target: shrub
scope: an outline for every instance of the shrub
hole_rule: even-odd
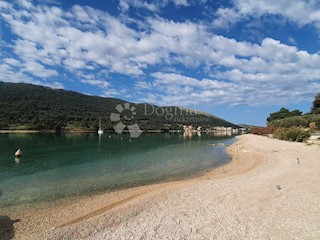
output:
[[[278,129],[274,127],[254,127],[256,128],[252,128],[250,132],[250,133],[258,135],[265,135],[272,134]]]
[[[320,93],[318,93],[315,97],[315,99],[314,99],[311,111],[314,112],[319,112],[320,108]]]
[[[311,122],[309,125],[309,127],[313,133],[314,132],[317,130],[317,124],[315,122]]]
[[[288,118],[286,117],[301,116],[302,114],[302,112],[298,110],[295,110],[291,112],[290,113],[289,109],[283,108],[281,108],[278,112],[270,113],[270,115],[267,119],[268,123],[269,122],[279,119]]]
[[[304,128],[296,127],[291,127],[289,128],[280,128],[275,131],[273,135],[274,135],[275,138],[282,140],[294,141],[298,142],[302,142],[308,139],[311,135],[311,131],[309,130],[305,130]]]
[[[318,124],[320,121],[320,114],[308,114],[301,116],[297,116],[280,119],[272,121],[268,123],[268,126],[275,127],[284,127],[286,128],[295,126],[298,127],[309,127],[309,124],[312,122],[318,123],[317,124],[318,129],[320,129],[318,125]]]
[[[305,118],[307,117],[301,116],[293,116],[295,117],[291,117],[275,120],[269,123],[268,122],[268,126],[279,127],[284,127],[301,126],[308,127],[309,123],[308,119]]]

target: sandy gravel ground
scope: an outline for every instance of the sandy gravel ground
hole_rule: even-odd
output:
[[[237,142],[227,148],[234,160],[229,164],[209,172],[200,178],[176,182],[153,185],[85,198],[68,202],[63,202],[50,206],[41,206],[37,209],[25,209],[8,214],[12,221],[20,219],[13,224],[14,239],[166,239],[320,239],[320,145],[307,146],[303,143],[296,143],[281,141],[253,135],[239,136]]]

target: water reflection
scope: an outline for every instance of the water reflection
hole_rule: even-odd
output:
[[[98,146],[100,149],[101,145],[101,134],[99,134],[98,137]]]
[[[194,137],[192,136],[196,136],[201,137],[203,135],[208,135],[220,137],[230,137],[234,135],[235,134],[230,131],[194,131],[188,130],[183,132],[183,137],[187,139],[190,139]]]
[[[191,131],[186,131],[183,133],[183,137],[186,138],[192,138],[195,133]]]
[[[18,164],[21,162],[21,158],[19,157],[15,157],[15,161],[17,165]]]
[[[227,136],[229,136],[227,137],[232,136],[232,132],[230,131],[218,131],[214,132],[214,135],[217,136],[222,136],[223,137]]]

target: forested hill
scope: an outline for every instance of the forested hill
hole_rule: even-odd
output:
[[[0,83],[0,130],[53,130],[57,131],[80,130],[97,130],[100,116],[102,120],[102,128],[112,130],[114,126],[118,123],[115,118],[112,122],[110,118],[111,113],[119,113],[115,108],[120,103],[123,107],[126,102],[122,100],[113,98],[106,98],[86,95],[75,92],[22,83]],[[224,120],[208,114],[193,112],[189,109],[173,107],[158,107],[153,105],[141,104],[130,104],[130,109],[133,105],[136,108],[123,111],[120,116],[120,120],[126,125],[136,123],[144,130],[175,130],[182,129],[182,125],[192,125],[196,127],[200,126],[204,129],[221,126],[237,128],[238,126]]]

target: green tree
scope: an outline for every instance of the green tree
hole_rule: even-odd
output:
[[[313,113],[320,113],[320,93],[318,93],[315,97],[315,99],[314,99],[311,111]]]
[[[74,92],[27,84],[19,83],[0,83],[0,129],[41,130],[65,131],[77,129],[96,131],[98,128],[99,118],[102,117],[102,128],[113,130],[115,123],[110,120],[110,115],[116,111],[115,107],[119,104],[123,105],[125,101],[118,99],[93,96],[89,96]],[[152,105],[136,104],[136,114],[134,120],[144,130],[153,129],[181,129],[183,124],[200,125],[204,127],[224,126],[238,128],[238,126],[217,117],[201,113],[189,116],[188,110],[175,107],[160,107]],[[176,121],[176,119],[191,119],[191,121],[185,122],[181,120]],[[168,112],[173,114],[171,119],[167,119]],[[157,109],[164,114],[158,114],[154,109]],[[196,119],[203,119],[202,123]],[[179,109],[176,114],[175,109]]]
[[[282,119],[287,117],[300,116],[302,115],[302,112],[298,110],[294,110],[291,112],[290,113],[289,109],[283,108],[281,108],[278,112],[270,113],[270,115],[267,119],[268,123],[274,120]]]

